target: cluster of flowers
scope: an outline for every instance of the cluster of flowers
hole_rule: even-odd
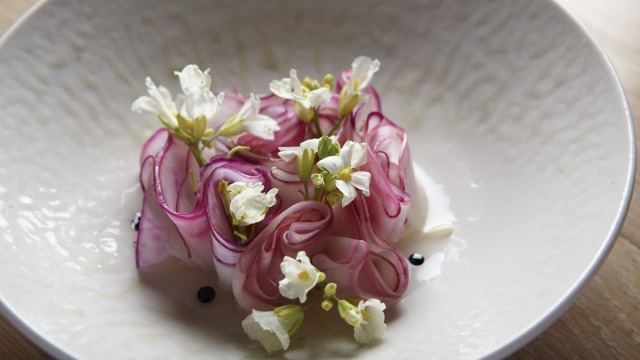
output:
[[[366,344],[383,335],[386,329],[384,310],[387,306],[378,299],[360,300],[356,306],[345,299],[337,298],[337,283],[330,282],[324,288],[321,294],[303,306],[296,304],[289,304],[277,307],[272,311],[259,311],[254,309],[242,322],[242,326],[251,339],[258,340],[269,353],[289,348],[290,337],[302,324],[304,317],[304,312],[319,301],[323,310],[329,312],[334,306],[334,300],[338,305],[338,312],[341,318],[349,325],[354,327],[354,337],[358,342]],[[304,251],[300,251],[295,259],[285,256],[281,265],[281,270],[285,278],[279,282],[279,291],[282,296],[289,299],[298,299],[302,305],[307,301],[307,293],[320,283],[326,281],[326,275],[313,266]]]
[[[140,179],[144,193],[137,243],[137,267],[151,270],[172,258],[215,271],[220,286],[232,290],[238,306],[248,314],[242,325],[250,337],[259,340],[269,352],[288,348],[289,337],[301,324],[304,311],[317,302],[328,312],[336,301],[340,316],[354,328],[356,341],[367,343],[382,335],[385,328],[383,311],[386,305],[397,301],[408,287],[408,270],[405,256],[393,246],[404,232],[415,185],[406,132],[382,114],[378,95],[370,83],[380,63],[365,56],[356,58],[337,80],[328,74],[320,81],[307,78],[299,80],[296,70],[291,70],[290,77],[272,81],[269,86],[273,94],[261,97],[251,94],[247,98],[236,92],[212,93],[210,73],[190,64],[177,73],[183,93],[174,99],[168,89],[146,80],[148,95],[134,101],[132,109],[137,112],[147,111],[155,115],[164,126],[148,139],[142,150]],[[308,292],[314,292],[313,300],[305,304]],[[323,289],[319,284],[327,279],[331,281]]]

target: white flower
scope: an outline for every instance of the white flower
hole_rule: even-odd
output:
[[[349,82],[346,86],[346,88],[344,96],[348,98],[353,95],[358,95],[361,99],[361,101],[367,101],[362,96],[361,90],[368,86],[375,73],[379,70],[380,64],[379,60],[372,60],[368,57],[364,56],[358,56],[352,63],[352,70]]]
[[[383,336],[385,332],[386,328],[384,311],[387,306],[378,299],[370,299],[366,301],[360,301],[358,308],[362,317],[363,321],[361,321],[359,325],[354,327],[354,338],[360,343],[367,344],[374,340]]]
[[[281,271],[286,277],[279,282],[279,290],[282,295],[289,299],[299,298],[300,304],[306,302],[306,298],[307,292],[313,288],[318,282],[324,280],[324,274],[314,267],[307,256],[305,251],[299,251],[295,259],[285,256],[281,264]]]
[[[278,155],[285,161],[289,161],[297,157],[301,157],[304,150],[311,150],[315,154],[318,150],[318,146],[321,138],[313,138],[305,141],[301,143],[299,147],[279,147],[279,151]],[[337,136],[330,136],[331,143],[337,143]]]
[[[251,339],[259,341],[270,355],[275,351],[285,350],[289,347],[290,341],[290,335],[294,333],[300,326],[304,317],[304,313],[300,306],[294,305],[285,305],[268,312],[255,310],[242,321],[242,326],[245,332]]]
[[[280,80],[273,80],[269,85],[270,90],[276,95],[282,98],[295,100],[297,102],[307,109],[320,106],[325,104],[331,99],[331,91],[325,87],[319,87],[318,89],[310,90],[303,86],[297,76],[297,72],[295,69],[291,69],[290,74],[291,78],[284,78]]]
[[[275,120],[265,115],[259,114],[260,106],[260,99],[251,92],[249,99],[243,105],[239,112],[222,125],[219,132],[224,136],[232,136],[247,132],[255,136],[268,140],[274,140],[274,132],[281,129]]]
[[[134,112],[141,113],[142,111],[146,111],[158,116],[159,120],[168,128],[173,129],[177,127],[178,123],[176,118],[177,112],[175,103],[173,101],[170,91],[163,86],[157,87],[150,77],[147,77],[145,82],[149,96],[142,96],[135,100],[132,105],[132,109]]]
[[[188,119],[196,119],[203,116],[207,121],[212,119],[218,111],[224,100],[224,92],[219,93],[216,97],[211,91],[207,90],[202,92],[194,92],[184,96],[184,100],[180,112],[182,116]]]
[[[336,181],[336,186],[343,195],[342,202],[342,206],[345,207],[354,200],[357,194],[356,188],[361,190],[365,196],[369,196],[369,188],[371,177],[371,173],[364,171],[356,171],[355,169],[367,162],[367,143],[357,143],[350,141],[346,141],[338,156],[329,156],[319,161],[318,165],[339,178]]]
[[[179,77],[183,93],[183,96],[179,96],[179,107],[174,101],[169,90],[162,86],[157,87],[150,77],[146,77],[146,85],[149,96],[142,96],[135,100],[132,105],[132,110],[139,113],[145,111],[155,114],[164,125],[170,129],[175,129],[179,126],[177,118],[179,109],[180,115],[188,121],[192,121],[203,116],[207,120],[212,119],[221,105],[224,99],[224,92],[216,96],[209,90],[211,83],[211,79],[209,75],[209,68],[204,73],[195,65],[188,65],[180,72],[174,72]]]
[[[224,101],[224,93],[222,92],[216,97],[209,89],[211,85],[210,69],[206,69],[203,73],[198,66],[192,64],[184,67],[182,71],[175,71],[174,74],[178,76],[184,96],[184,98],[180,113],[184,117],[188,119],[196,119],[203,116],[207,121],[213,118]]]
[[[261,182],[251,183],[248,184],[240,182],[236,182],[228,186],[227,190],[230,202],[229,209],[234,220],[234,224],[244,226],[257,223],[263,220],[268,209],[276,204],[276,200],[275,196],[278,192],[278,188],[272,188],[266,194],[262,192],[265,189]]]
[[[184,67],[182,71],[176,71],[173,73],[179,77],[182,90],[185,95],[196,93],[202,93],[208,91],[211,85],[210,69],[206,69],[203,73],[198,66],[192,64]]]

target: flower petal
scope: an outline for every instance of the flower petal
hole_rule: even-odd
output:
[[[221,93],[216,97],[211,91],[207,90],[198,94],[200,96],[186,96],[185,102],[186,108],[186,112],[192,120],[202,116],[209,120],[213,118],[217,112],[224,98],[224,93]]]
[[[367,143],[356,143],[351,141],[347,141],[344,145],[340,153],[340,157],[343,161],[347,167],[357,168],[366,163],[367,161]]]
[[[276,137],[274,133],[280,129],[280,128],[276,121],[269,117],[264,115],[257,115],[255,119],[251,121],[245,121],[244,125],[247,132],[257,137],[268,140],[272,140]]]
[[[357,80],[359,86],[353,90],[358,91],[368,86],[375,73],[379,70],[380,64],[379,60],[372,60],[368,57],[364,56],[358,56],[352,63],[352,72],[351,76],[350,85],[354,84]]]
[[[284,78],[280,80],[273,80],[269,85],[270,91],[276,95],[281,98],[288,99],[293,99],[293,94],[291,84],[291,79],[287,78]]]
[[[141,96],[133,102],[131,108],[133,112],[140,113],[143,111],[146,111],[157,115],[160,111],[159,104],[153,99],[147,96]]]
[[[319,161],[316,163],[334,175],[338,175],[345,167],[345,165],[343,161],[340,157],[336,156],[329,156]]]
[[[360,326],[354,328],[354,338],[360,343],[367,344],[374,340],[383,336],[386,330],[385,317],[384,312],[386,305],[377,299],[370,299],[366,301],[360,301],[357,309],[366,314],[366,321],[361,323]]]
[[[342,192],[343,196],[342,203],[342,207],[345,207],[354,200],[357,195],[355,187],[349,183],[346,182],[341,180],[337,180],[336,183],[336,187]]]
[[[184,67],[182,71],[178,71],[174,72],[179,78],[182,90],[185,95],[192,93],[201,93],[206,91],[210,89],[211,83],[211,78],[209,74],[209,69],[202,72],[197,65],[190,64]]]
[[[369,189],[371,178],[371,173],[364,171],[357,171],[352,173],[351,174],[351,179],[350,183],[355,187],[363,192],[366,197],[370,195]]]
[[[289,161],[299,156],[301,156],[302,151],[300,147],[279,147],[279,149],[278,156],[284,160]]]
[[[328,88],[322,87],[315,90],[310,91],[307,96],[308,99],[311,107],[318,107],[324,105],[330,101],[331,97],[331,92]]]
[[[270,355],[273,351],[285,350],[289,347],[290,341],[288,333],[281,322],[278,319],[274,312],[270,311],[269,312],[252,310],[254,311],[242,321],[242,326],[244,330],[251,339],[259,341]]]

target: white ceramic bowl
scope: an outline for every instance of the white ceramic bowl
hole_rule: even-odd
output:
[[[297,339],[287,357],[326,356],[469,358],[505,356],[532,339],[564,311],[597,269],[615,240],[629,202],[635,163],[632,123],[622,90],[609,62],[590,36],[555,4],[545,1],[408,1],[404,2],[296,1],[107,1],[53,0],[41,3],[4,38],[0,51],[0,107],[2,114],[0,169],[0,296],[3,312],[37,344],[57,357],[102,358],[227,358],[263,356],[262,348],[244,337],[237,314],[228,311],[230,297],[221,293],[213,304],[201,305],[192,294],[207,278],[193,269],[192,280],[172,288],[137,277],[130,220],[139,207],[140,197],[137,181],[139,148],[157,123],[129,112],[132,100],[145,92],[143,80],[148,74],[162,84],[176,84],[172,72],[191,62],[214,69],[216,88],[237,85],[241,91],[267,92],[268,80],[286,76],[290,67],[319,77],[327,72],[338,73],[360,54],[379,58],[383,65],[375,80],[387,115],[409,129],[414,160],[445,188],[457,218],[455,237],[445,240],[406,239],[402,250],[446,253],[441,275],[427,283],[414,280],[403,301],[390,311],[388,332],[380,344],[363,348],[328,337]]]

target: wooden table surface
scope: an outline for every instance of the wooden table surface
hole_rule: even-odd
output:
[[[515,359],[561,358],[590,359],[595,358],[640,359],[640,205],[638,176],[636,173],[636,189],[626,221],[612,251],[597,274],[577,300],[575,304],[548,329],[511,357]],[[604,48],[613,63],[624,86],[635,122],[636,129],[640,129],[640,0],[557,0],[582,21]],[[0,359],[49,359],[47,355],[32,344],[0,315]],[[0,34],[4,33],[36,0],[0,0]]]

